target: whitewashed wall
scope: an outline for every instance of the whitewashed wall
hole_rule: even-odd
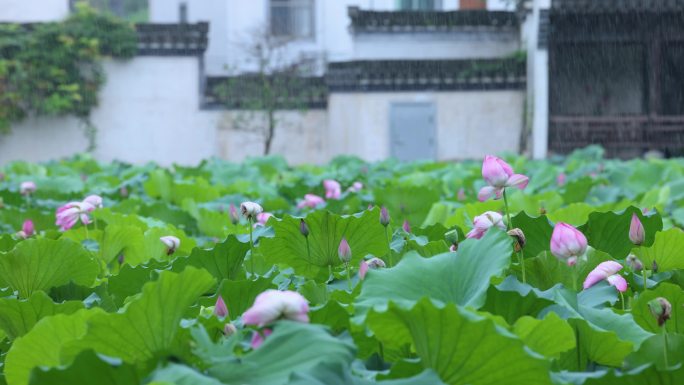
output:
[[[436,105],[437,155],[439,160],[479,158],[486,154],[495,154],[508,151],[517,152],[519,148],[519,139],[523,124],[524,91],[462,91],[456,92],[357,93],[340,93],[332,94],[330,100],[328,133],[327,138],[331,156],[342,154],[353,154],[369,160],[382,160],[390,155],[390,107],[392,103],[407,102],[430,102]]]
[[[0,22],[13,22],[20,23],[39,22],[56,21],[65,18],[69,13],[69,0],[0,0]]]

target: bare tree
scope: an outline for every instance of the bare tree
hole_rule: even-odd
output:
[[[324,92],[323,85],[316,82],[317,78],[306,77],[311,71],[312,64],[310,59],[287,57],[287,47],[293,40],[271,35],[270,29],[261,27],[255,30],[245,44],[242,44],[251,72],[235,73],[213,88],[213,93],[229,108],[243,111],[236,120],[233,129],[260,133],[264,141],[264,155],[269,155],[278,126],[282,124],[277,117],[277,110],[303,110],[307,108],[309,100],[317,93]]]

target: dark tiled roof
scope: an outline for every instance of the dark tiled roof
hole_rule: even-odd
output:
[[[684,11],[684,0],[552,0],[552,4],[551,8],[554,13],[602,13],[625,12],[673,12]]]
[[[495,30],[507,28],[517,28],[520,22],[516,12],[479,10],[457,11],[374,11],[362,10],[357,7],[349,7],[348,12],[351,22],[351,29],[353,33],[379,33],[402,32],[448,32],[472,29],[477,30]]]
[[[203,54],[207,48],[209,24],[204,22],[193,24],[181,23],[165,24],[153,23],[137,24],[136,28],[138,36],[138,55],[151,56],[194,56]]]
[[[526,69],[525,58],[511,58],[462,60],[400,60],[356,61],[331,63],[328,70],[327,81],[330,90],[334,92],[377,91],[414,91],[418,90],[433,91],[507,89],[520,89],[525,87],[526,81]]]

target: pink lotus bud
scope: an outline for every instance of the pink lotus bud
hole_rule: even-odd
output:
[[[359,268],[359,279],[363,280],[369,269],[376,269],[385,268],[386,266],[385,262],[381,259],[375,257],[368,260],[362,260]]]
[[[258,204],[254,202],[243,202],[240,206],[241,213],[248,219],[252,220],[256,219],[257,215],[263,212],[263,207]]]
[[[347,240],[343,237],[341,241],[340,242],[338,249],[338,255],[341,261],[345,263],[349,263],[351,259],[352,255],[352,252]]]
[[[573,266],[577,261],[577,259],[585,254],[587,247],[587,239],[582,233],[569,224],[560,222],[555,225],[550,242],[550,247],[551,251],[557,258],[565,261],[568,265]]]
[[[96,209],[92,205],[86,202],[71,202],[58,208],[56,212],[56,225],[63,231],[69,230],[80,220],[85,225],[89,224],[91,221],[88,213]]]
[[[231,323],[226,323],[224,326],[223,332],[226,337],[228,337],[236,333],[237,332],[237,328]]]
[[[174,236],[164,236],[160,238],[160,241],[166,246],[167,250],[167,255],[169,255],[173,254],[180,245],[180,239]]]
[[[303,218],[300,221],[300,232],[304,237],[308,237],[309,233],[310,233],[309,230],[308,226]]]
[[[238,211],[236,207],[232,202],[229,207],[229,216],[232,224],[234,224],[234,225],[239,223],[239,216]]]
[[[256,220],[257,218],[257,222],[254,227],[259,226],[265,226],[268,221],[273,215],[273,214],[267,212],[263,212],[258,214],[257,213]]]
[[[641,245],[644,241],[645,237],[645,233],[644,228],[641,222],[636,214],[633,214],[631,220],[629,232],[629,238],[633,244],[637,245]]]
[[[386,207],[383,206],[380,211],[380,222],[383,226],[387,227],[390,222],[390,216],[388,211]]]
[[[97,195],[91,195],[87,197],[82,201],[89,204],[93,207],[93,211],[95,208],[102,208],[103,206],[103,200],[101,196]]]
[[[22,226],[22,230],[26,237],[30,237],[34,235],[35,231],[34,223],[29,219],[28,219],[24,221]]]
[[[466,233],[466,238],[471,238],[480,239],[489,229],[493,227],[497,227],[503,230],[506,230],[506,226],[503,220],[502,215],[496,212],[492,211],[488,211],[480,215],[476,216],[473,222],[474,227],[467,235]]]
[[[352,192],[358,192],[363,188],[363,184],[360,182],[356,181],[350,186],[348,190]]]
[[[270,329],[265,329],[260,332],[254,332],[252,339],[250,344],[252,349],[256,349],[260,347],[262,345],[266,338],[272,334],[272,330]]]
[[[483,187],[478,194],[479,201],[485,201],[491,198],[500,199],[506,187],[514,187],[523,190],[527,185],[530,179],[526,176],[521,174],[515,174],[511,166],[500,158],[493,156],[487,155],[483,161],[482,172],[483,179],[487,182],[488,186]]]
[[[337,181],[330,179],[328,179],[323,181],[323,185],[325,190],[326,190],[325,198],[328,199],[339,199],[341,195],[341,185]]]
[[[615,275],[624,267],[620,263],[613,261],[606,261],[601,263],[589,273],[585,280],[583,284],[583,288],[587,289],[599,282]],[[616,277],[611,279],[615,281]],[[617,277],[624,279],[618,275]],[[626,281],[625,283],[625,290],[626,288]]]
[[[20,184],[20,193],[23,195],[27,195],[31,194],[36,191],[37,187],[35,183],[32,181],[25,181]]]
[[[309,309],[307,300],[300,294],[296,292],[290,291],[267,290],[257,296],[253,305],[243,314],[242,318],[245,325],[257,325],[260,327],[271,323],[281,318],[302,322],[309,322],[308,313]]]
[[[313,209],[314,208],[325,203],[325,200],[321,197],[314,194],[305,194],[304,199],[298,203],[297,208],[301,208],[308,207]]]
[[[219,295],[216,301],[216,303],[214,309],[214,313],[217,317],[221,318],[225,318],[228,314],[228,310],[226,305],[222,297],[222,296]]]
[[[408,220],[404,220],[403,224],[402,225],[402,229],[407,233],[411,233],[411,229],[410,224]]]
[[[558,186],[564,186],[566,182],[566,175],[562,172],[558,174],[556,178],[556,182]]]
[[[658,297],[648,302],[648,306],[651,313],[657,320],[659,326],[663,326],[668,319],[669,321],[671,314],[672,310],[672,306],[668,300],[662,297]]]

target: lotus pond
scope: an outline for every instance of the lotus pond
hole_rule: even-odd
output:
[[[194,167],[98,163],[86,156],[46,164],[12,163],[0,168],[0,328],[3,382],[10,385],[115,384],[195,385],[414,384],[530,385],[557,384],[683,384],[684,368],[684,160],[605,160],[600,149],[591,147],[550,161],[533,161],[520,157],[487,158],[484,162],[398,164],[390,161],[369,164],[351,157],[339,157],[326,166],[289,166],[278,157],[252,159],[238,165],[212,159]]]

